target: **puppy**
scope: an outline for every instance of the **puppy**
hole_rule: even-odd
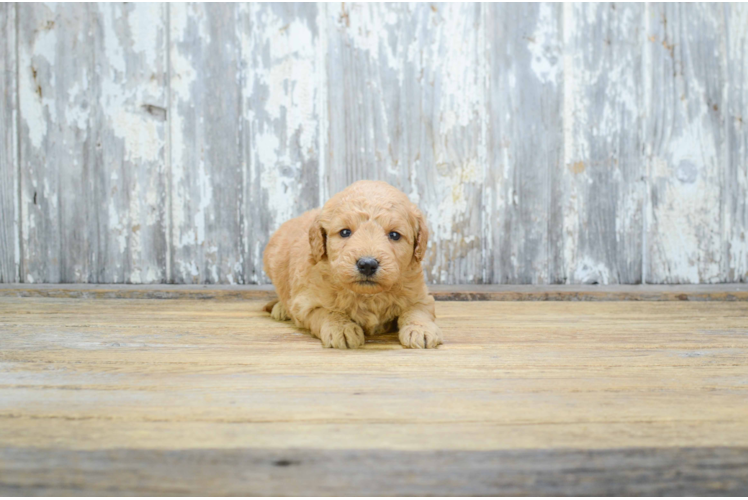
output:
[[[426,287],[421,263],[427,247],[428,231],[424,217],[402,192],[384,182],[372,181],[358,181],[333,197],[320,209],[312,210],[284,223],[271,237],[264,254],[264,269],[276,288],[279,299],[264,306],[274,319],[281,321],[292,319],[297,326],[308,329],[321,340],[323,347],[342,348],[357,348],[363,346],[367,335],[399,329],[399,340],[403,346],[411,348],[435,348],[442,343],[442,334],[435,322],[435,304]]]

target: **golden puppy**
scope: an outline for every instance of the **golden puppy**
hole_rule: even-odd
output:
[[[297,326],[308,329],[327,347],[342,348],[363,347],[365,335],[394,330],[398,326],[401,345],[412,348],[435,348],[442,343],[441,331],[435,323],[434,299],[428,293],[421,265],[428,241],[428,231],[424,217],[402,192],[384,182],[372,181],[358,181],[333,197],[320,209],[312,210],[284,223],[271,237],[264,254],[264,269],[276,288],[280,300],[270,302],[264,307],[274,319],[281,321],[292,319]]]

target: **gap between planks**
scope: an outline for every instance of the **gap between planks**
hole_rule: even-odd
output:
[[[428,288],[436,300],[445,301],[748,301],[748,284],[721,284],[717,285],[433,285]],[[273,285],[133,285],[97,284],[0,284],[0,297],[28,297],[102,299],[187,299],[210,300],[245,300],[272,299],[276,297]]]

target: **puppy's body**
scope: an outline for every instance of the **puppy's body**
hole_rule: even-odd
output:
[[[364,334],[374,334],[399,328],[401,343],[407,347],[435,347],[441,343],[441,333],[435,323],[434,302],[425,285],[421,263],[429,234],[423,216],[402,192],[383,182],[359,181],[330,199],[323,208],[310,211],[283,224],[270,239],[264,254],[264,268],[278,291],[279,300],[267,304],[266,308],[276,320],[292,319],[296,325],[310,330],[327,347],[361,347],[364,342]]]

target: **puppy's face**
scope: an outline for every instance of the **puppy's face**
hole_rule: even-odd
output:
[[[423,216],[404,194],[387,184],[363,181],[353,185],[329,201],[324,207],[310,233],[313,258],[317,260],[328,259],[331,270],[339,282],[353,291],[362,294],[371,294],[387,291],[401,279],[402,273],[412,265],[417,265],[423,257],[427,243],[428,233]]]

